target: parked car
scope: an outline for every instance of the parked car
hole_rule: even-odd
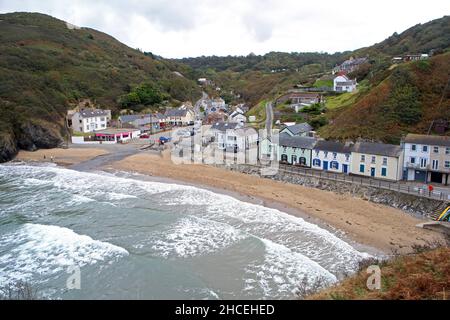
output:
[[[142,139],[147,139],[151,137],[147,134],[142,134],[138,137]]]
[[[161,136],[159,139],[160,144],[164,144],[170,141],[172,139],[167,137]]]

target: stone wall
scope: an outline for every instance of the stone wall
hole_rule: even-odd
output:
[[[442,201],[420,197],[395,191],[376,188],[376,187],[363,186],[347,182],[341,182],[325,179],[321,179],[317,177],[312,177],[280,171],[276,175],[270,176],[265,176],[265,178],[280,181],[291,183],[322,190],[331,191],[340,194],[346,194],[379,204],[390,206],[402,210],[411,214],[430,217],[435,214],[437,210],[443,210],[446,204]],[[260,176],[259,168],[245,165],[222,165],[221,167],[230,170]]]

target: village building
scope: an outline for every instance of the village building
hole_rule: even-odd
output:
[[[333,90],[336,92],[351,92],[355,91],[357,87],[357,83],[356,79],[353,80],[348,78],[346,75],[342,74],[334,78],[333,83]]]
[[[244,125],[247,121],[247,117],[244,115],[244,111],[241,108],[237,107],[236,107],[234,111],[231,112],[229,116],[229,120],[232,122],[236,122],[242,124],[240,125]]]
[[[226,149],[227,147],[227,131],[231,131],[240,127],[240,124],[236,123],[228,122],[216,122],[211,126],[210,131],[214,136],[214,140],[217,145],[218,150],[219,149]],[[235,138],[230,138],[229,142],[234,144],[234,139]],[[230,137],[233,137],[233,135],[230,135]]]
[[[313,127],[307,123],[303,123],[290,125],[288,125],[281,129],[280,134],[286,134],[290,136],[304,136],[313,137],[314,135]]]
[[[304,167],[311,167],[312,151],[315,145],[317,140],[315,138],[300,136],[291,136],[285,133],[280,133],[279,138],[279,142],[278,159],[280,163],[303,166]]]
[[[79,111],[68,111],[67,121],[68,127],[72,129],[73,131],[85,133],[92,132],[99,130],[106,129],[111,118],[111,110],[95,109],[83,109]]]
[[[440,183],[446,185],[450,184],[450,137],[444,136],[437,136],[413,134],[409,134],[403,139],[402,143],[404,152],[404,179],[411,181],[419,181],[425,183]]]
[[[119,116],[118,120],[118,124],[120,128],[135,128],[141,130],[141,132],[157,132],[161,130],[160,122],[160,118],[155,114],[135,114],[131,115],[123,115]]]
[[[387,144],[367,142],[357,142],[352,148],[350,163],[351,167],[351,173],[357,175],[394,181],[398,181],[402,179],[403,157],[403,151],[401,146]]]
[[[193,125],[195,120],[195,114],[193,110],[189,108],[186,108],[182,109],[167,109],[164,115],[166,124],[168,124],[172,126],[184,126]]]
[[[351,58],[345,61],[341,64],[333,68],[332,73],[333,74],[342,73],[347,74],[352,72],[358,69],[360,65],[364,64],[364,63],[368,62],[368,58],[362,57],[364,58],[357,58],[349,57]]]
[[[343,143],[335,141],[319,140],[314,147],[312,154],[313,159],[312,162],[312,168],[314,169],[334,172],[339,173],[349,174],[351,166],[351,145],[347,143]]]

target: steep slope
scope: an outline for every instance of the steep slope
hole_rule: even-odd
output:
[[[433,57],[429,60],[407,63],[383,72],[384,77],[377,76],[373,78],[369,89],[357,95],[353,104],[333,109],[329,114],[330,124],[320,130],[320,134],[326,138],[343,139],[355,139],[359,137],[393,143],[398,143],[402,135],[407,132],[420,133],[427,133],[433,121],[438,120],[450,121],[450,89],[448,85],[450,74],[450,52]]]
[[[390,56],[396,55],[420,53],[428,53],[431,51],[440,51],[450,47],[450,16],[445,16],[423,24],[416,25],[406,30],[400,34],[396,33],[383,41],[367,48],[363,48],[355,51],[355,54],[362,55],[372,55],[380,53]]]
[[[174,72],[176,65],[162,59],[155,59],[128,47],[106,34],[87,28],[75,28],[62,21],[43,14],[29,13],[0,14],[0,162],[8,160],[16,153],[19,148],[30,150],[37,148],[53,147],[62,142],[65,134],[64,125],[64,116],[71,103],[87,98],[95,102],[98,106],[116,111],[120,109],[123,97],[137,86],[145,84],[160,95],[166,103],[196,99],[202,95],[196,83]],[[144,106],[137,103],[134,108],[152,107],[152,105]]]

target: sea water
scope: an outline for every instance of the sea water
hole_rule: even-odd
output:
[[[368,257],[332,232],[281,211],[241,201],[229,196],[190,186],[144,180],[133,174],[97,172],[82,172],[49,165],[16,164],[0,165],[0,288],[19,281],[26,282],[36,289],[40,298],[55,299],[290,299],[307,292],[333,284],[342,276],[356,271],[360,260]],[[74,268],[79,268],[79,289],[66,286]]]

